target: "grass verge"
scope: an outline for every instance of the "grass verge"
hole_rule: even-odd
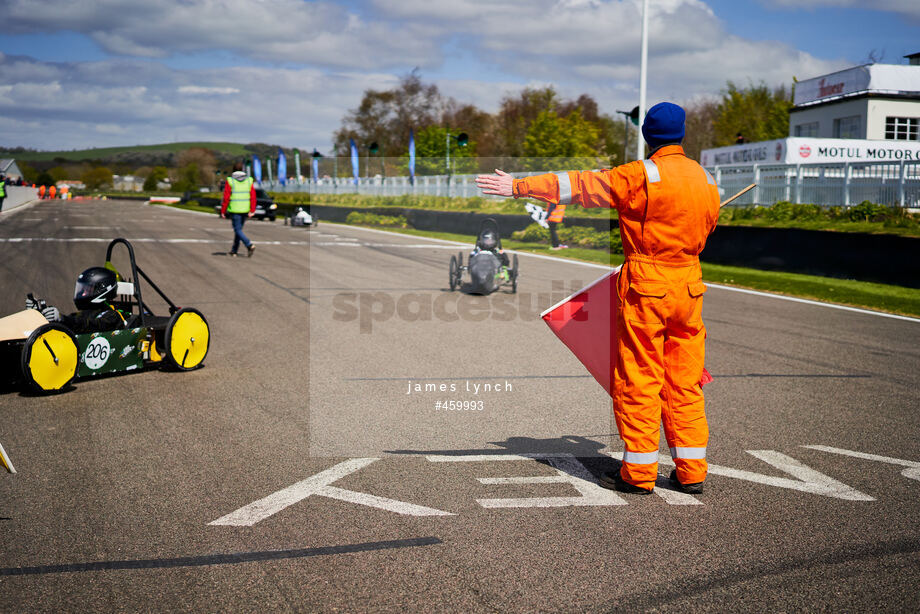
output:
[[[707,263],[702,264],[704,281],[839,304],[911,316],[920,317],[920,289],[860,281],[754,269]],[[547,255],[613,266],[623,263],[623,256],[598,249],[576,248],[554,251],[543,245],[503,239],[503,247],[521,252]],[[393,228],[386,228],[387,231],[410,235],[456,241],[471,246],[475,243],[476,236],[471,235]]]

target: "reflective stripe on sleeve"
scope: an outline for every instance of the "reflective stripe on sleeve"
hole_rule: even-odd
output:
[[[625,450],[623,456],[623,462],[635,464],[652,464],[657,463],[659,455],[658,451],[642,453]]]
[[[653,160],[649,159],[644,159],[643,163],[645,167],[649,183],[653,183],[661,181],[659,170],[657,166]]]
[[[707,183],[710,185],[715,185],[715,181],[711,174],[710,175],[709,171],[704,168],[705,169],[703,169],[706,175],[707,179]]]
[[[566,205],[571,204],[572,198],[572,191],[571,184],[568,172],[561,173],[555,173],[558,179],[559,191],[559,203],[557,204]]]
[[[670,450],[672,458],[687,459],[706,459],[706,447],[671,447]]]

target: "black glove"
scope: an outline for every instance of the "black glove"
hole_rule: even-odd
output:
[[[28,293],[26,301],[26,309],[35,309],[40,311],[45,309],[47,305],[46,301],[42,299],[36,299],[32,293]]]

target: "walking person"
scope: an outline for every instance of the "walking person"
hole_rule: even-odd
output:
[[[0,175],[0,210],[2,210],[2,206],[6,196],[6,178]]]
[[[243,232],[243,226],[246,220],[254,215],[256,204],[256,196],[253,178],[246,175],[241,162],[235,162],[231,176],[225,181],[221,211],[221,217],[226,218],[229,213],[234,231],[234,237],[230,255],[236,258],[241,241],[246,248],[250,258],[253,254],[255,246]]]
[[[655,486],[659,449],[659,430],[662,423],[676,469],[670,473],[670,483],[681,492],[700,494],[707,474],[706,449],[709,435],[700,383],[704,359],[705,329],[700,315],[705,290],[698,257],[719,217],[719,193],[711,174],[685,155],[680,144],[685,134],[685,112],[680,106],[665,101],[650,108],[641,130],[651,150],[650,159],[634,161],[606,171],[549,173],[516,180],[502,171],[477,177],[477,183],[484,193],[516,198],[531,197],[550,203],[578,203],[586,207],[616,207],[625,260],[618,276],[615,362],[613,366],[613,408],[616,424],[625,449],[620,470],[601,477],[601,485],[628,493],[649,494]]]
[[[562,203],[560,203],[552,207],[547,217],[547,223],[549,228],[552,248],[550,249],[554,250],[567,249],[567,245],[560,242],[557,232],[557,226],[562,223],[565,211],[566,205]]]

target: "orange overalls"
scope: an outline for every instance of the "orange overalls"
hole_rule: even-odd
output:
[[[705,328],[701,319],[702,297],[705,289],[698,257],[719,217],[719,193],[712,176],[697,163],[686,157],[680,145],[667,145],[657,150],[648,160],[636,161],[606,171],[543,174],[513,181],[514,197],[532,197],[548,202],[579,203],[586,207],[614,207],[618,210],[620,231],[626,260],[619,276],[618,298],[617,345],[613,377],[613,403],[617,427],[625,448],[621,475],[626,482],[652,490],[657,474],[660,424],[664,425],[665,435],[682,484],[703,482],[707,474],[706,451],[708,430],[700,381],[704,360]]]
[[[38,189],[39,198],[44,200],[46,188],[44,185],[40,185]]]
[[[57,189],[55,185],[51,185],[48,189],[49,198],[51,199],[55,199]]]

